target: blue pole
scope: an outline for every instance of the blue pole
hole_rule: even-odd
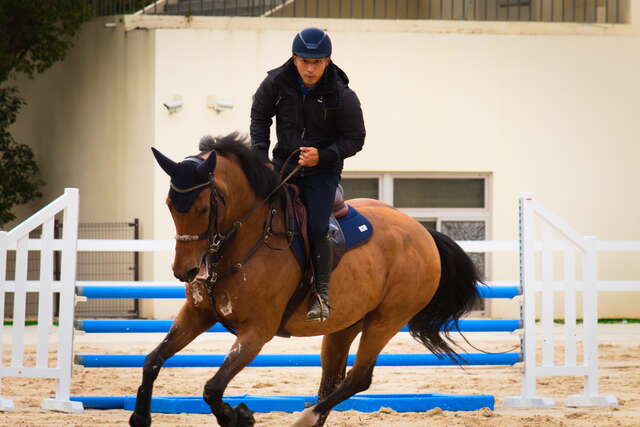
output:
[[[136,298],[140,299],[147,298],[185,298],[184,285],[139,285],[133,286],[129,285],[115,286],[88,285],[76,287],[78,295],[93,299],[116,298]],[[492,286],[478,285],[478,291],[481,297],[486,298],[505,298],[510,299],[520,294],[520,286]]]
[[[321,367],[319,354],[293,354],[289,355],[275,354],[264,354],[257,356],[249,366],[258,367]],[[453,366],[456,364],[447,358],[439,358],[432,354],[380,354],[377,360],[376,366]],[[142,367],[146,355],[77,355],[74,362],[88,368],[103,367]],[[166,361],[164,367],[220,367],[227,355],[210,355],[184,354],[174,356]],[[463,359],[463,365],[512,365],[520,361],[520,353],[487,354],[477,353],[464,353],[459,356]],[[347,365],[352,366],[356,355],[349,355]]]
[[[76,322],[76,329],[91,333],[167,333],[172,324],[172,320],[80,320]],[[520,328],[520,321],[517,319],[465,319],[459,321],[459,332],[511,332]],[[208,330],[208,332],[230,332],[220,324],[217,324]],[[408,332],[408,327],[405,325],[401,332]],[[449,324],[443,330],[451,329],[453,325]]]

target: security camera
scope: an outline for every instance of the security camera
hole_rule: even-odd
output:
[[[233,101],[226,99],[218,99],[215,95],[211,95],[207,97],[207,108],[214,110],[218,115],[221,111],[233,109],[234,107]]]
[[[232,101],[230,100],[224,100],[222,99],[217,102],[217,109],[223,110],[221,109],[233,109],[234,105]]]
[[[169,114],[172,114],[177,112],[181,110],[183,105],[183,101],[175,99],[170,101],[163,103],[163,106],[168,110]]]

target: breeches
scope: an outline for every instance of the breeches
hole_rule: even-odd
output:
[[[340,180],[340,175],[333,173],[321,174],[294,178],[290,181],[300,187],[302,199],[308,213],[308,228],[309,238],[312,245],[327,235],[329,226],[329,221],[334,205],[336,188]]]

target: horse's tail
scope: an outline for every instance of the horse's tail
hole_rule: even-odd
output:
[[[436,293],[426,307],[412,318],[408,324],[411,335],[423,344],[433,353],[441,357],[446,356],[459,365],[462,359],[450,345],[455,343],[449,335],[450,330],[454,331],[458,330],[458,320],[473,307],[475,302],[480,298],[476,287],[476,283],[482,283],[478,272],[471,259],[457,243],[447,236],[437,231],[429,230],[434,240],[440,255],[441,265],[441,277]],[[441,330],[444,326],[446,330]]]

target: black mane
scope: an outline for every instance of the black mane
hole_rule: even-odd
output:
[[[248,137],[240,134],[239,132],[233,132],[227,135],[214,137],[207,135],[200,140],[199,147],[201,154],[215,150],[217,154],[223,155],[228,154],[235,155],[240,161],[241,166],[248,180],[251,187],[258,197],[265,198],[280,182],[278,174],[265,165],[262,158],[250,148]]]

